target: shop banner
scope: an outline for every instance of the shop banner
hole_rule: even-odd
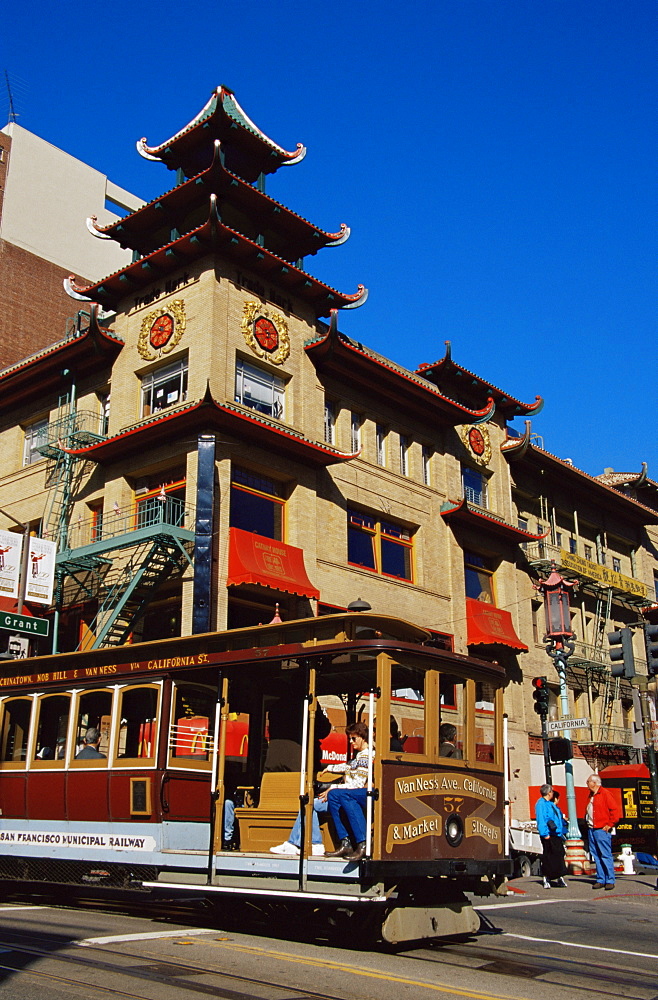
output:
[[[56,543],[46,539],[31,537],[30,541],[25,600],[30,602],[48,605],[52,604],[54,580],[56,549]]]
[[[16,598],[18,594],[23,536],[3,529],[0,533],[0,596],[11,598]]]

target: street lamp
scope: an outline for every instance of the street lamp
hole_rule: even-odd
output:
[[[546,580],[542,580],[535,588],[543,594],[546,623],[546,632],[544,638],[546,653],[552,658],[557,671],[560,685],[560,706],[562,719],[569,715],[568,689],[566,677],[567,659],[575,650],[574,633],[571,627],[570,610],[570,595],[577,587],[577,581],[567,581],[559,574],[553,560],[550,574]],[[578,824],[572,761],[569,759],[564,761],[568,817],[567,852],[567,863],[580,870],[585,857]],[[563,738],[571,742],[569,731],[562,731]]]

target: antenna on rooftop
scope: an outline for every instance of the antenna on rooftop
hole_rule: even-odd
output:
[[[5,78],[8,96],[9,113],[8,117],[10,122],[16,122],[17,120],[18,114],[15,109],[11,87],[7,70],[5,68]]]

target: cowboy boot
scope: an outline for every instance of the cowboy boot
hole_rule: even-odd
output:
[[[365,842],[359,842],[356,846],[353,852],[344,855],[346,861],[353,862],[359,862],[365,857],[366,851],[366,847]]]
[[[343,838],[337,850],[329,852],[325,852],[324,857],[327,858],[344,858],[351,853],[353,850],[351,842],[348,838]]]

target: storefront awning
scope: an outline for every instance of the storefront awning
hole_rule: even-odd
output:
[[[528,651],[528,647],[520,641],[514,630],[510,613],[478,600],[467,598],[466,603],[467,627],[467,645],[503,645],[521,651]]]
[[[319,590],[312,585],[306,573],[303,550],[232,526],[229,537],[229,562],[227,586],[236,586],[242,584],[254,584],[297,595],[317,599],[320,595]]]
[[[17,599],[0,595],[0,614],[18,615],[19,609]],[[28,606],[24,603],[21,615],[24,617],[34,617],[32,612]]]

